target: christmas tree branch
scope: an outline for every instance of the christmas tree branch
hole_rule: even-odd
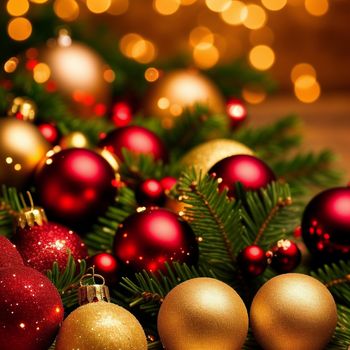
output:
[[[348,350],[350,346],[350,308],[342,305],[338,305],[337,309],[338,313],[338,320],[336,329],[331,341],[326,348],[326,350]]]

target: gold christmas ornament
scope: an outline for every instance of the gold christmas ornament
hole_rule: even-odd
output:
[[[195,147],[191,150],[182,158],[181,163],[185,166],[193,166],[197,172],[202,171],[202,173],[207,173],[211,167],[221,160],[227,157],[240,154],[253,155],[253,151],[246,146],[236,141],[228,139],[215,139],[206,142]]]
[[[225,113],[225,102],[221,94],[215,85],[206,77],[197,71],[193,70],[178,70],[166,74],[155,83],[151,88],[148,95],[146,96],[145,113],[147,115],[161,118],[165,127],[171,127],[173,123],[173,119],[180,116],[185,108],[194,106],[197,103],[205,105],[214,113]]]
[[[266,350],[323,350],[331,338],[337,323],[337,311],[335,302],[331,294],[323,284],[314,278],[307,275],[294,273],[290,273],[275,277],[270,280],[261,287],[254,298],[250,312],[250,319],[255,339]]]
[[[10,107],[8,110],[8,116],[15,117],[22,120],[32,122],[35,120],[37,109],[36,104],[31,99],[24,97],[15,97],[12,102]]]
[[[62,149],[73,148],[89,148],[90,144],[88,139],[87,138],[83,133],[78,131],[74,131],[62,137],[60,141],[60,146]]]
[[[210,278],[195,278],[184,282],[174,288],[165,298],[161,306],[158,316],[158,329],[160,337],[164,347],[168,350],[240,350],[246,338],[248,327],[248,316],[246,308],[242,300],[236,292],[228,285],[218,280]]]
[[[43,159],[50,148],[49,144],[37,128],[32,123],[10,117],[0,119],[0,183],[9,186],[21,187],[28,179],[28,177],[32,174],[39,162]]]

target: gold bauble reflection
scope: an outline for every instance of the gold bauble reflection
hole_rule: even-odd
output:
[[[28,178],[33,172],[38,163],[43,159],[50,146],[44,137],[35,126],[28,122],[16,119],[11,117],[0,118],[0,184],[4,184],[8,186],[12,186],[21,187],[28,179]]]
[[[56,350],[70,350],[74,349],[85,350],[121,350],[147,350],[147,342],[146,337],[141,325],[133,315],[123,308],[114,304],[102,301],[81,306],[72,312],[64,321],[58,335],[56,342]]]
[[[331,294],[323,284],[314,278],[307,275],[292,273],[281,275],[273,278],[263,285],[257,293],[253,301],[250,312],[250,320],[255,338],[262,347],[266,350],[323,350],[330,339],[335,329],[337,321],[337,312],[335,302]]]
[[[215,85],[206,77],[200,73],[194,70],[178,70],[166,74],[151,86],[149,93],[146,97],[145,101],[145,114],[148,116],[153,116],[161,118],[165,127],[171,127],[173,123],[173,119],[179,117],[185,108],[194,106],[197,103],[205,105],[214,113],[225,113],[225,102],[221,94]]]
[[[60,145],[62,149],[73,148],[88,148],[90,145],[89,141],[85,135],[81,132],[77,131],[74,131],[62,137],[60,141]]]
[[[33,122],[35,120],[37,109],[36,104],[31,99],[24,97],[15,97],[12,102],[10,107],[8,110],[8,115],[14,117],[21,120]]]
[[[248,328],[248,316],[246,308],[242,300],[236,292],[228,285],[218,280],[210,278],[195,278],[184,282],[175,287],[165,298],[161,306],[158,317],[158,331],[164,347],[168,350],[235,350],[241,349],[246,337]]]
[[[216,139],[214,140],[208,141],[195,147],[191,150],[182,158],[181,163],[185,166],[194,167],[197,172],[202,171],[202,173],[207,173],[211,167],[221,160],[227,157],[240,154],[253,155],[253,151],[246,146],[236,141],[228,139]]]
[[[75,42],[65,45],[57,45],[45,48],[40,54],[40,60],[49,66],[51,74],[51,79],[55,84],[58,91],[70,100],[73,111],[78,113],[80,116],[89,117],[96,114],[95,107],[100,104],[108,105],[110,101],[111,90],[110,85],[104,78],[104,73],[107,68],[100,56],[87,46],[80,43]]]

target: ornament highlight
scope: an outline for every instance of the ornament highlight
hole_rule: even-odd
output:
[[[137,188],[135,194],[137,202],[140,205],[148,206],[151,205],[162,205],[165,200],[165,193],[161,183],[155,179],[147,179],[140,183]]]
[[[21,256],[17,250],[14,244],[9,241],[5,236],[0,236],[0,269],[2,268],[19,267],[24,265],[23,260]]]
[[[235,98],[232,98],[227,101],[226,106],[226,112],[230,120],[230,125],[232,129],[236,129],[246,120],[247,116],[247,110],[245,105],[243,101],[239,99]]]
[[[237,262],[240,269],[244,274],[250,277],[255,277],[261,275],[265,270],[267,266],[267,260],[265,251],[257,245],[251,245],[246,247],[238,254],[237,258]]]
[[[120,101],[122,102],[119,102],[115,103],[112,109],[112,114],[111,119],[115,126],[118,127],[122,127],[128,125],[132,120],[132,110],[130,105],[126,102]]]
[[[264,284],[259,290],[254,298],[250,311],[250,319],[251,325],[255,338],[262,347],[267,350],[323,350],[331,338],[337,323],[337,311],[335,302],[331,294],[323,284],[314,278],[307,275],[291,273],[274,277]]]
[[[173,350],[221,350],[225,349],[238,350],[242,347],[246,337],[248,329],[248,316],[246,308],[242,300],[236,292],[228,285],[218,280],[210,278],[194,278],[180,284],[170,291],[166,296],[160,308],[157,322],[159,334],[163,345],[166,349]]]
[[[56,145],[58,141],[60,135],[56,125],[55,125],[51,123],[41,123],[43,124],[39,124],[38,127],[39,130],[48,142],[53,145]]]
[[[96,273],[103,275],[107,283],[111,285],[116,283],[118,277],[119,265],[115,257],[111,254],[105,252],[99,253],[89,258],[87,261],[88,266],[92,267],[93,266]]]
[[[90,144],[89,140],[88,139],[83,133],[78,131],[74,131],[62,137],[59,144],[63,148],[61,149],[76,148],[89,148]]]

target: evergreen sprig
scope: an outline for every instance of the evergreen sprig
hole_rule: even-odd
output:
[[[342,305],[338,305],[337,307],[338,319],[337,326],[334,334],[331,341],[327,346],[326,350],[348,350],[350,346],[350,308]]]

